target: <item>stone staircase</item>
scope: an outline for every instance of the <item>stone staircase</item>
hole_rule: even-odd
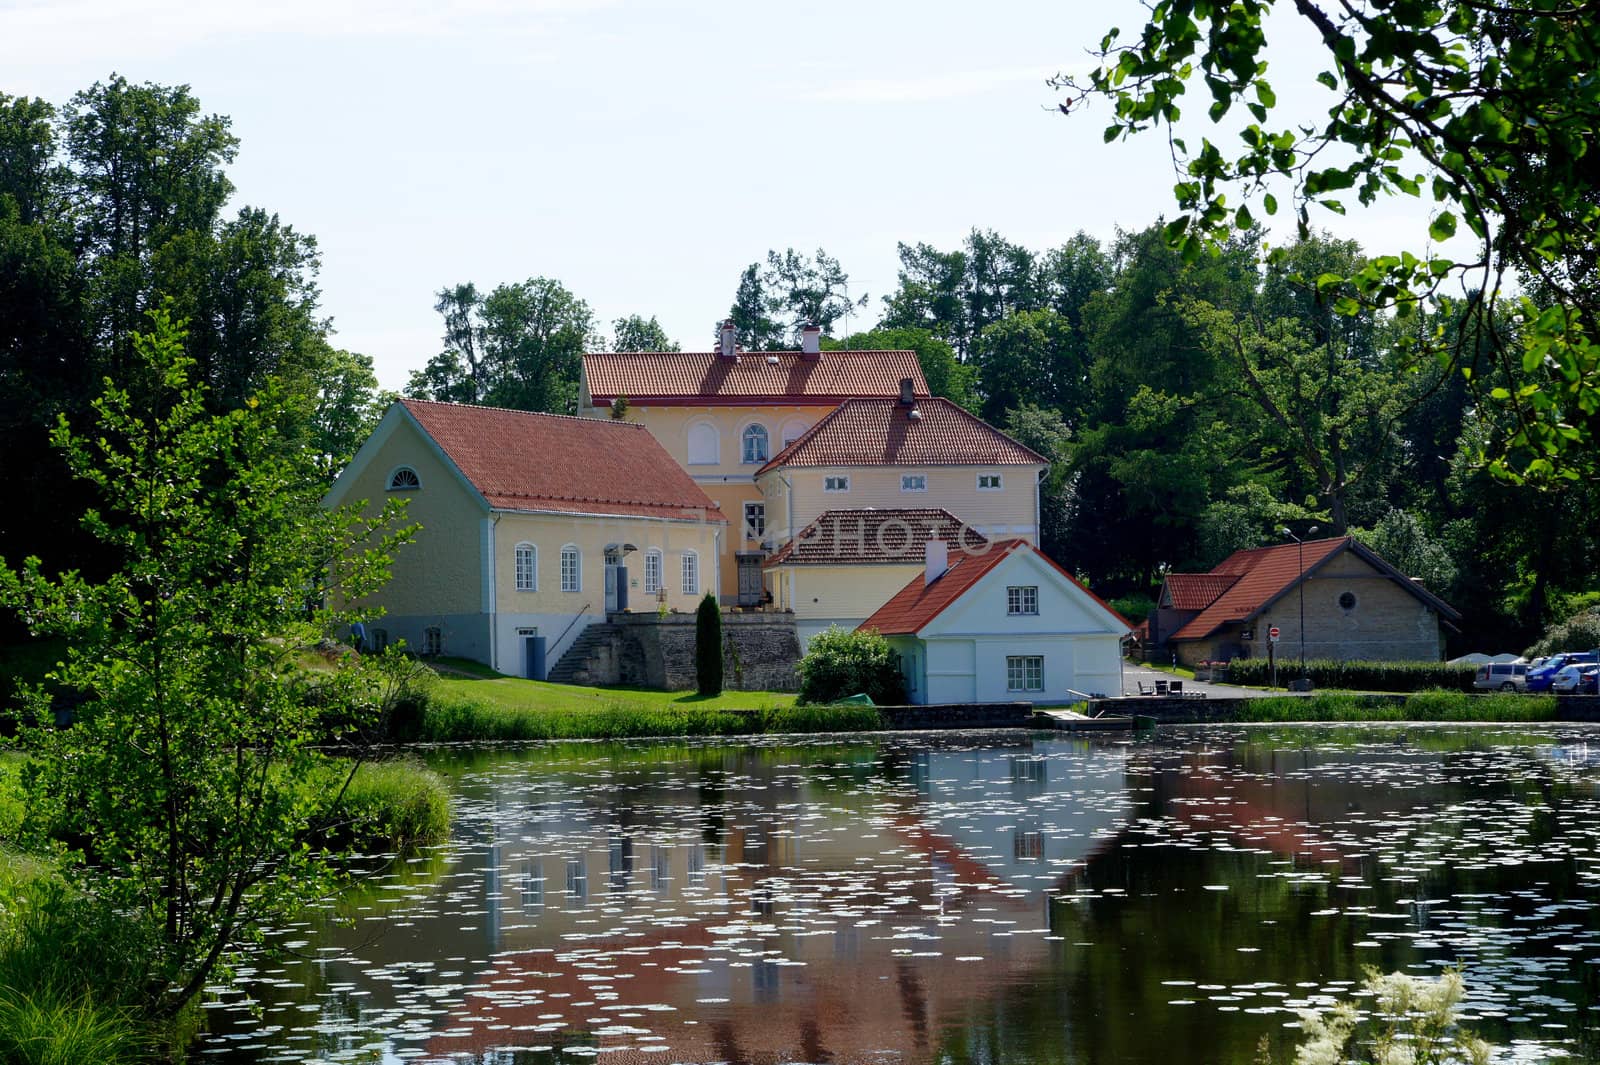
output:
[[[578,635],[547,675],[547,679],[552,682],[586,686],[617,683],[618,666],[617,657],[617,632],[614,626],[604,623],[596,623],[588,626]]]

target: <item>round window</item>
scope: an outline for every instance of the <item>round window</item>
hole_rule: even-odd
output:
[[[1339,606],[1346,611],[1353,610],[1357,604],[1357,597],[1351,592],[1347,591],[1340,594],[1338,601]]]

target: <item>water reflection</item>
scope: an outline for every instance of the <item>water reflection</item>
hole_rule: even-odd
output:
[[[1205,1060],[1251,1062],[1261,1038],[1287,1059],[1295,1006],[1347,997],[1363,966],[1467,969],[1470,1015],[1529,1061],[1593,1043],[1600,790],[1583,731],[1216,729],[1165,732],[1133,743],[1016,734],[753,745],[561,745],[509,752],[448,752],[435,761],[457,781],[457,835],[450,845],[377,879],[321,922],[275,935],[315,960],[266,963],[250,974],[261,1017],[225,1002],[200,1053],[230,1061],[348,1060],[530,1063],[580,1060],[776,1062],[1168,1061],[1176,1046],[1206,1046]]]

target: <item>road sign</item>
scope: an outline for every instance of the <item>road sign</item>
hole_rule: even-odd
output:
[[[1279,627],[1273,626],[1269,628],[1268,633],[1269,641],[1274,643],[1278,642],[1281,633]]]

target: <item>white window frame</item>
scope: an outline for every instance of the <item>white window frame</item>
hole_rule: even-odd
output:
[[[824,493],[848,493],[850,489],[850,475],[824,475]]]
[[[538,550],[536,545],[529,542],[518,542],[514,548],[514,582],[516,591],[531,592],[538,592],[538,581],[537,568]]]
[[[900,479],[900,491],[906,493],[924,493],[928,490],[926,473],[902,473]]]
[[[700,588],[698,557],[698,553],[694,551],[684,551],[681,555],[680,572],[682,593],[686,595],[700,595]]]
[[[1044,692],[1043,675],[1043,655],[1007,655],[1006,660],[1007,692]],[[1031,668],[1033,677],[1028,676]]]
[[[582,591],[582,550],[573,544],[566,544],[560,550],[560,579],[561,591],[565,593],[576,593]],[[569,575],[568,559],[572,559]]]
[[[999,473],[978,473],[976,483],[978,491],[1002,491],[1004,487],[1003,475]],[[994,483],[990,485],[984,485],[985,479],[992,479]]]
[[[1039,612],[1038,597],[1038,586],[1007,586],[1007,616],[1038,616]]]
[[[653,596],[658,594],[662,587],[663,561],[663,552],[656,548],[650,548],[645,552],[644,561],[644,588],[645,594]]]
[[[396,492],[401,491],[419,491],[421,487],[420,476],[413,466],[401,465],[392,470],[386,482],[386,491]],[[397,483],[407,473],[410,478],[410,483],[401,484]]]
[[[761,540],[765,537],[766,519],[764,502],[745,502],[744,507],[744,531],[747,539]],[[752,520],[752,513],[759,522],[759,528],[756,527],[756,522]]]
[[[770,442],[771,436],[764,424],[757,422],[753,422],[743,428],[740,435],[740,443],[741,465],[765,464],[771,457]],[[760,442],[759,454],[753,456],[751,445],[758,438]]]

